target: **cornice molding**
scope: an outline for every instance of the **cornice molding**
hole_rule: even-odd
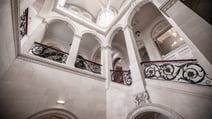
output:
[[[104,46],[102,46],[101,49],[104,50],[108,50],[106,49],[112,50],[112,47],[108,45]]]
[[[166,14],[167,10],[168,10],[178,1],[180,0],[167,0],[167,1],[163,3],[159,9]]]

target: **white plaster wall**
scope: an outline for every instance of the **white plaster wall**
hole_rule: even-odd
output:
[[[179,83],[167,81],[160,81],[156,80],[146,79],[147,87],[152,103],[159,104],[167,107],[173,110],[174,110],[186,119],[211,119],[212,117],[212,112],[211,114],[212,106],[212,98],[211,87],[189,84]]]
[[[10,0],[1,0],[0,3],[0,80],[5,73],[8,69],[15,58],[15,54],[14,41],[13,37],[12,22],[11,13]]]
[[[131,87],[116,83],[112,82],[111,81],[109,89],[107,91],[107,119],[126,119],[127,116],[130,111],[134,108],[135,108],[135,104],[133,98],[132,90]]]
[[[10,68],[0,83],[0,106],[1,104],[0,113],[0,118],[5,119],[21,119],[25,118],[30,115],[42,110],[55,107],[59,108],[63,108],[71,112],[76,115],[80,119],[106,119],[106,99],[105,82],[101,80],[94,79],[83,76],[77,75],[59,70],[33,63],[18,59],[17,59]],[[65,100],[65,104],[63,105],[56,104],[57,99]]]

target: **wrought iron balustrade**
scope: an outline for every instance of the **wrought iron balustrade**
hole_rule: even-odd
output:
[[[209,86],[212,86],[212,77],[211,79],[203,68],[197,61],[196,59],[190,59],[188,60],[174,60],[156,61],[145,61],[140,64],[144,65],[144,74],[145,78],[153,79],[158,80],[174,81],[188,83],[193,84],[197,84]]]
[[[119,70],[110,70],[111,74],[111,80],[114,82],[122,84],[129,86],[133,83],[132,82],[131,74],[130,70],[125,71]]]
[[[75,66],[75,67],[86,70],[90,71],[94,73],[101,74],[101,67],[102,65],[88,60],[83,58],[82,56],[78,55],[76,59]]]
[[[24,12],[21,14],[20,19],[19,29],[20,31],[19,30],[20,34],[20,39],[21,39],[27,34],[28,30],[28,7],[25,11],[24,9]]]
[[[66,63],[67,57],[68,57],[68,53],[64,52],[49,46],[36,42],[34,42],[34,43],[30,50],[30,53],[34,54],[34,55],[49,59],[60,63]]]

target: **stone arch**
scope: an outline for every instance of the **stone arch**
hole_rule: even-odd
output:
[[[71,47],[72,41],[73,43],[73,38],[75,33],[75,29],[66,21],[59,19],[51,19],[53,20],[49,20],[47,21],[46,19],[47,24],[45,28],[44,35],[42,39],[41,43],[46,45],[49,44],[54,44],[54,46],[55,46],[61,50],[65,52],[69,52],[69,51]]]
[[[85,30],[87,31],[82,31],[80,34],[81,37],[86,34],[90,34],[94,36],[95,36],[95,37],[97,41],[100,45],[102,47],[104,43],[103,43],[102,39],[105,39],[103,38],[105,37],[101,36],[95,32],[90,30]]]
[[[63,17],[54,16],[50,17],[45,18],[45,20],[44,20],[47,24],[51,24],[53,22],[60,21],[67,22],[65,23],[69,24],[69,26],[75,34],[79,32],[79,30],[78,30],[76,25],[67,18]]]
[[[123,25],[117,25],[113,27],[108,34],[108,41],[107,42],[108,46],[112,47],[111,46],[112,42],[115,36],[119,31],[123,29]]]
[[[96,59],[93,59],[95,54],[99,48],[101,48],[103,45],[103,43],[101,39],[99,38],[103,38],[99,35],[97,35],[91,31],[86,31],[85,33],[84,31],[81,37],[80,44],[79,48],[78,55],[83,56],[85,59],[93,61],[96,61]],[[99,53],[100,56],[101,56],[101,52],[101,49]],[[101,57],[100,58],[100,60],[97,61],[101,61],[101,58]],[[101,62],[96,62],[99,63]]]
[[[53,115],[51,116],[56,115],[56,116],[61,118],[64,119],[78,119],[74,114],[64,109],[56,108],[50,108],[52,109],[47,109],[43,110],[31,115],[32,116],[27,117],[27,119],[39,119],[46,116],[50,116]]]
[[[126,43],[123,29],[124,29],[125,24],[118,24],[113,27],[112,28],[108,34],[107,37],[108,40],[107,43],[108,46],[111,47],[112,53],[112,61],[113,61],[118,57],[120,57],[122,59],[123,69],[124,70],[128,70],[129,68],[129,59]],[[124,41],[118,43],[116,37],[115,39],[116,35],[119,35],[119,37],[121,33],[123,35],[123,39],[120,39]]]
[[[134,1],[133,5],[131,7],[128,11],[129,11],[127,15],[125,23],[129,24],[131,27],[131,23],[133,18],[137,11],[139,11],[139,9],[143,6],[148,3],[152,3],[153,4],[151,1],[147,0],[137,0],[135,1]]]
[[[156,104],[141,104],[143,105],[139,106],[134,109],[128,114],[126,119],[134,119],[141,114],[149,112],[154,112],[162,114],[166,116],[170,119],[184,119],[180,114],[173,110],[169,108],[162,105]]]

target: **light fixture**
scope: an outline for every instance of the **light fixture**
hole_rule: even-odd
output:
[[[180,36],[180,41],[181,41],[185,40],[181,37]]]
[[[175,37],[178,35],[176,34],[178,33],[174,32],[171,34]]]
[[[173,47],[173,46],[177,44],[177,43],[178,42],[174,41],[171,46]]]
[[[65,104],[65,101],[63,100],[57,100],[57,104]]]

